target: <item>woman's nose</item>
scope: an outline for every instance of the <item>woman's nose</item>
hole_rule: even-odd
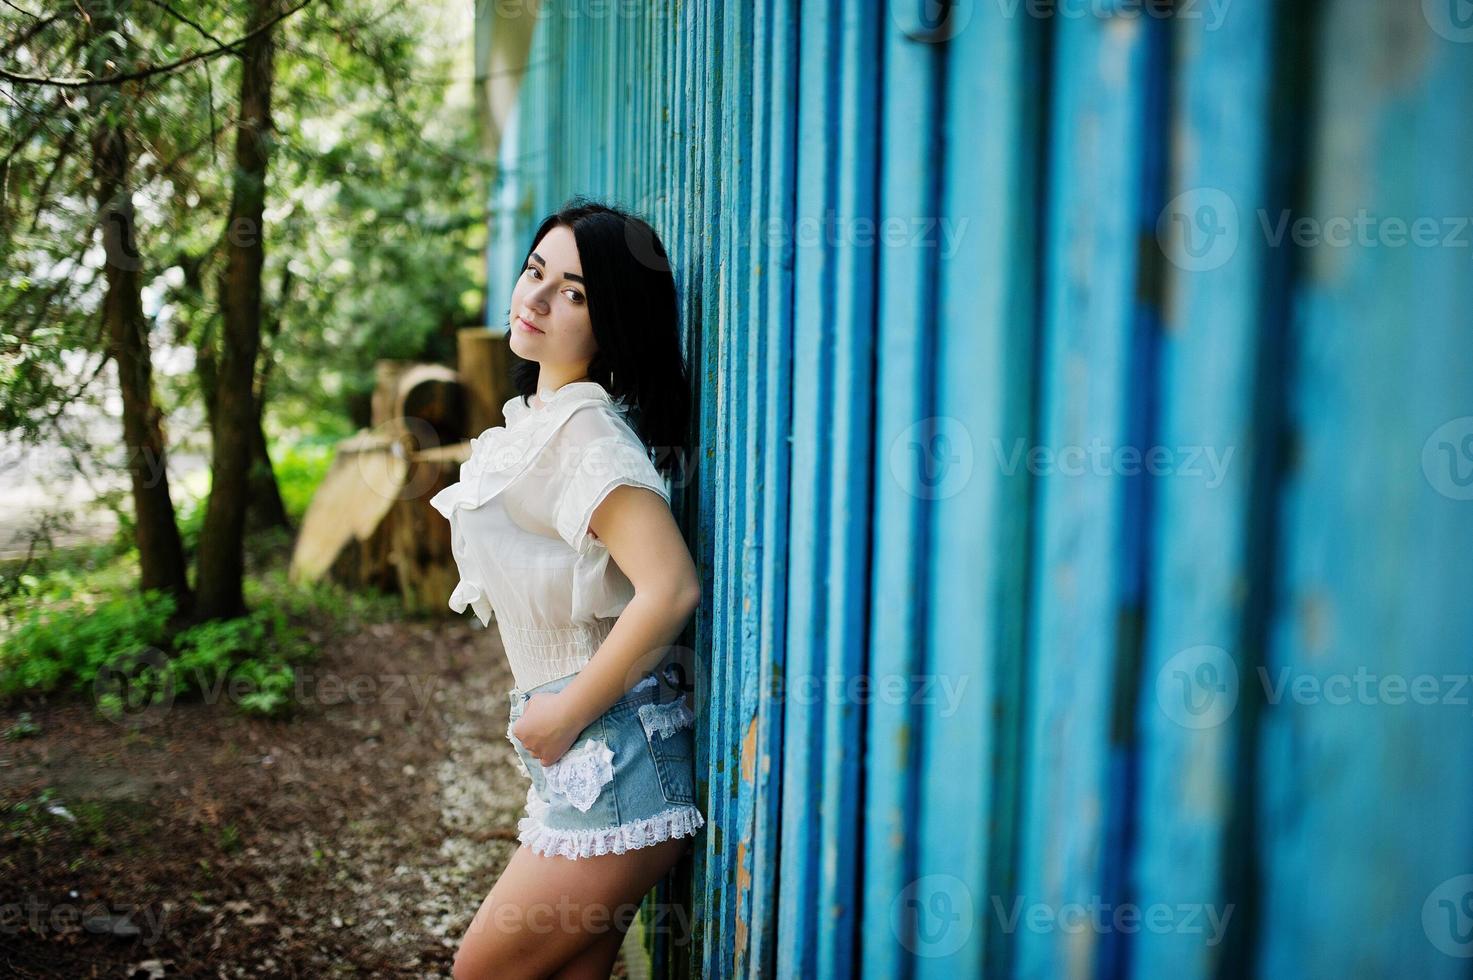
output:
[[[533,307],[538,313],[546,313],[550,308],[550,299],[552,284],[548,282],[543,282],[534,287],[527,297],[528,305]]]

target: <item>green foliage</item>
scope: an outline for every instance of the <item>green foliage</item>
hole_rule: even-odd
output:
[[[188,629],[175,638],[177,653],[171,665],[176,694],[199,693],[213,699],[225,694],[245,713],[265,715],[281,714],[289,707],[294,678],[292,661],[303,660],[309,652],[301,630],[291,625],[282,610],[266,606],[234,620],[209,622]]]
[[[291,709],[296,667],[314,658],[320,640],[359,629],[364,622],[390,620],[402,614],[396,596],[358,594],[331,583],[293,584],[280,567],[246,579],[246,597],[252,612],[236,619],[200,623],[169,636],[167,623],[174,607],[172,597],[154,592],[109,598],[119,581],[136,575],[136,555],[124,555],[99,568],[57,568],[36,585],[35,594],[44,597],[14,619],[0,640],[0,695],[73,691],[93,693],[99,711],[113,717],[125,716],[153,704],[194,696],[215,703],[226,699],[246,714],[281,716]],[[21,738],[28,732],[20,725],[4,737]],[[126,676],[126,686],[109,682]]]
[[[65,686],[80,688],[93,681],[100,670],[114,669],[143,650],[161,647],[167,640],[167,621],[175,610],[172,596],[152,591],[108,600],[95,605],[86,601],[58,604],[44,603],[30,610],[0,648],[0,693],[11,694],[23,691],[52,691]]]
[[[485,204],[490,166],[477,142],[463,6],[443,2],[386,7],[372,0],[310,4],[275,27],[272,154],[267,185],[260,354],[257,370],[278,483],[290,517],[299,523],[331,460],[331,444],[364,423],[378,358],[452,360],[456,327],[481,322]],[[178,71],[77,91],[14,84],[0,108],[7,153],[0,171],[0,422],[12,446],[64,448],[93,485],[124,487],[107,339],[97,331],[106,272],[97,224],[93,139],[104,125],[115,126],[128,151],[134,239],[158,409],[166,421],[172,494],[187,557],[196,554],[208,497],[198,466],[175,483],[174,461],[209,455],[205,400],[210,364],[218,364],[227,217],[233,189],[240,64],[234,51]],[[290,706],[294,666],[310,655],[319,636],[362,620],[399,614],[394,598],[351,595],[331,585],[291,586],[279,571],[253,572],[245,586],[250,615],[168,636],[173,603],[162,595],[137,595],[136,532],[125,489],[108,489],[96,499],[118,516],[118,534],[96,547],[48,550],[0,575],[0,695],[92,689],[102,711],[128,711],[130,697],[215,696],[226,684],[244,711],[276,715]],[[0,8],[0,43],[29,73],[64,76],[167,63],[200,46],[202,33],[231,39],[245,32],[248,6],[203,4],[188,24],[167,4],[103,4],[86,17],[37,18],[12,5]],[[98,690],[98,676],[127,671],[139,683],[126,690]],[[252,540],[252,559],[278,551],[264,536]],[[138,652],[158,651],[162,662],[138,664]],[[30,480],[42,485],[53,476],[37,469]]]
[[[338,437],[365,423],[376,359],[452,360],[457,327],[482,322],[486,201],[491,165],[478,143],[465,8],[445,2],[390,6],[370,0],[310,4],[278,25],[272,99],[274,129],[267,187],[259,373],[268,432],[291,442],[315,436]],[[116,467],[116,429],[92,422],[109,416],[105,342],[96,329],[104,269],[97,231],[91,139],[102,119],[113,118],[129,141],[138,256],[159,409],[168,421],[169,450],[209,451],[201,371],[220,350],[220,289],[234,176],[239,59],[224,53],[189,69],[72,94],[40,86],[12,86],[0,110],[8,155],[0,171],[0,425],[20,446],[70,444],[78,458]],[[198,29],[181,21],[167,4],[105,5],[117,15],[118,30],[92,30],[86,17],[57,17],[33,35],[35,16],[0,6],[0,46],[17,43],[7,60],[42,75],[71,76],[93,71],[102,58],[132,66],[166,63],[202,44]],[[193,12],[199,27],[221,39],[245,32],[246,6],[212,4]],[[300,515],[306,497],[282,487],[291,514]]]
[[[4,731],[3,736],[6,741],[16,741],[36,735],[40,733],[40,728],[33,720],[30,712],[21,712],[15,722]]]
[[[289,516],[295,524],[299,525],[315,492],[325,476],[332,461],[334,439],[316,438],[273,449],[273,464],[280,492]]]

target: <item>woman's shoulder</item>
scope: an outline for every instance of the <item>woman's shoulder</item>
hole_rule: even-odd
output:
[[[618,438],[638,444],[640,439],[624,411],[614,402],[598,400],[590,400],[572,407],[566,422],[559,431],[570,441],[584,444],[608,438]]]
[[[529,409],[524,396],[520,394],[515,394],[502,403],[501,412],[505,425],[509,427],[517,422]]]

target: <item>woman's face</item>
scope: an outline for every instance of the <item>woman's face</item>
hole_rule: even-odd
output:
[[[565,226],[555,226],[535,245],[514,287],[510,309],[510,347],[518,357],[548,365],[586,367],[597,351],[575,238],[571,229]]]

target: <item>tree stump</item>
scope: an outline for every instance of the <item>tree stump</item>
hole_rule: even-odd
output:
[[[398,586],[407,611],[443,611],[459,577],[452,553],[450,524],[427,503],[438,491],[458,480],[460,465],[470,456],[470,443],[461,442],[410,454],[407,481],[389,516],[391,545],[390,550]]]
[[[516,392],[512,384],[512,368],[515,356],[510,349],[507,337],[483,327],[461,329],[457,331],[457,350],[458,374],[466,393],[467,437],[476,436],[488,428],[504,424],[501,405]]]
[[[393,436],[364,431],[339,444],[331,466],[309,505],[294,547],[289,576],[291,582],[316,582],[329,573],[333,580],[349,585],[394,589],[397,583],[390,557],[390,541],[385,520],[404,485],[410,466]]]

